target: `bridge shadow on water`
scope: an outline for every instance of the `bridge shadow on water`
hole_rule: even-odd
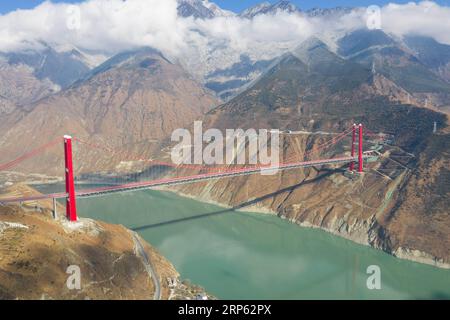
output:
[[[319,171],[325,171],[325,173],[321,174],[314,178],[309,180],[305,180],[300,183],[290,186],[254,199],[240,204],[233,207],[220,210],[182,218],[165,221],[147,225],[132,228],[133,231],[141,231],[149,229],[154,228],[195,220],[228,213],[253,205],[280,194],[293,191],[298,188],[321,180],[338,172],[342,172],[345,170],[341,168],[342,169],[322,169]]]

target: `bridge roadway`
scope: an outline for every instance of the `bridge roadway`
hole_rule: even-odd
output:
[[[168,178],[149,181],[137,182],[120,185],[95,188],[77,192],[75,197],[94,197],[101,196],[106,194],[128,192],[165,186],[179,185],[229,177],[241,176],[264,172],[268,173],[275,170],[284,170],[334,164],[342,164],[349,163],[353,161],[357,162],[359,157],[344,157],[329,159],[290,163],[281,164],[277,167],[261,166],[256,166],[249,168],[243,168],[231,170],[223,172],[211,173],[206,173],[189,176],[172,178]],[[17,198],[10,198],[0,199],[0,203],[8,203],[50,199],[58,199],[67,197],[67,193],[55,193],[51,194],[39,195],[29,197]],[[370,152],[366,152],[362,157],[366,159],[373,156]]]

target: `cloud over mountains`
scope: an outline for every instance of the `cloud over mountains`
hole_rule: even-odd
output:
[[[212,41],[219,42],[238,50],[245,50],[260,43],[277,43],[298,42],[314,34],[329,34],[365,26],[369,17],[365,8],[358,8],[349,13],[334,17],[324,16],[312,17],[299,13],[278,12],[277,14],[259,15],[251,19],[236,16],[217,17],[206,20],[180,17],[177,13],[177,0],[89,0],[76,5],[46,2],[30,10],[19,10],[0,16],[0,51],[10,51],[39,46],[40,41],[55,45],[74,45],[84,49],[113,53],[126,49],[142,46],[151,46],[171,56],[181,55],[191,45],[202,46]],[[450,44],[450,7],[439,6],[433,2],[426,1],[419,3],[410,3],[402,5],[390,4],[381,8],[380,21],[382,29],[387,32],[402,35],[409,33],[431,36],[441,42]]]

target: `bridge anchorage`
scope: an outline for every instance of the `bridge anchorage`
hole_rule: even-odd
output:
[[[176,165],[172,163],[165,163],[139,157],[137,161],[142,162],[146,168],[157,169],[163,166],[174,169],[176,174],[180,168],[182,176],[150,175],[149,179],[142,181],[139,177],[134,183],[126,180],[115,185],[109,184],[99,187],[78,191],[75,190],[72,150],[72,141],[78,142],[97,150],[102,146],[96,146],[65,134],[64,138],[65,180],[65,192],[4,199],[0,199],[0,203],[18,203],[48,199],[53,199],[54,215],[56,219],[56,199],[65,199],[66,205],[66,218],[72,222],[78,220],[76,202],[77,198],[84,198],[102,196],[113,193],[120,193],[166,186],[186,184],[223,178],[255,174],[274,170],[273,166],[259,165],[253,165],[241,167],[222,166],[184,165]],[[276,170],[286,170],[336,164],[349,164],[348,172],[355,173],[355,166],[358,162],[357,174],[363,174],[363,162],[374,157],[372,151],[363,152],[363,124],[355,125],[338,134],[332,139],[321,144],[303,155],[308,158],[313,154],[318,154],[335,145],[351,134],[351,155],[333,158],[304,161],[299,161],[295,155],[277,165]],[[0,166],[0,171],[8,169],[29,158],[33,157],[60,142],[60,139],[56,139],[51,142],[35,149],[14,160]],[[103,148],[109,152],[114,151],[108,148]],[[186,172],[192,172],[187,175],[184,169],[190,169]],[[356,146],[358,152],[356,156]]]

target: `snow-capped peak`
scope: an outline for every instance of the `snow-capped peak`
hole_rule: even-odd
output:
[[[259,14],[261,12],[271,7],[271,3],[266,1],[266,2],[261,3],[247,9],[243,11],[240,15],[241,17],[248,18],[254,17],[254,16]]]
[[[73,58],[78,60],[83,63],[91,69],[92,69],[99,65],[108,59],[107,55],[99,53],[93,53],[84,51],[71,44],[58,44],[51,46],[55,51],[59,53],[70,53]]]
[[[218,17],[227,17],[233,16],[237,15],[232,11],[224,10],[214,3],[207,0],[178,0],[178,14],[183,17],[191,17],[203,19],[208,19]]]
[[[300,12],[300,9],[293,4],[289,1],[282,0],[276,3],[272,4],[268,2],[264,2],[250,8],[244,11],[240,15],[241,17],[250,19],[258,15],[265,14],[275,14],[279,12],[283,12],[292,13]]]
[[[216,17],[219,16],[226,17],[233,16],[237,15],[235,13],[231,11],[225,10],[221,8],[217,5],[214,3],[210,2],[207,0],[203,0],[203,5],[209,9],[214,13]]]

